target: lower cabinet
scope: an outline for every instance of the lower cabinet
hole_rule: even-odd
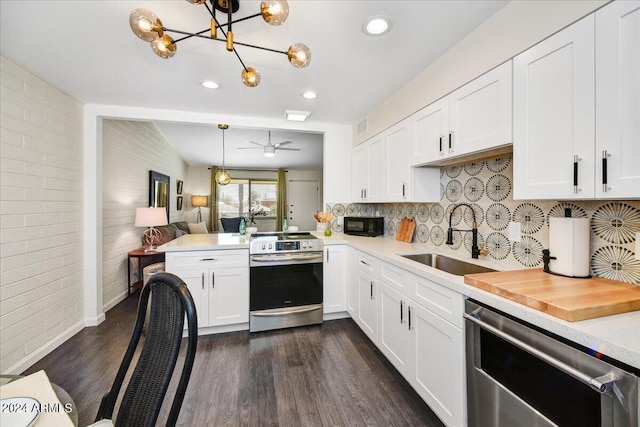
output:
[[[248,250],[219,250],[221,251],[167,252],[166,257],[166,270],[180,277],[186,284],[195,302],[199,328],[215,326],[223,326],[249,322],[249,277]]]
[[[381,261],[366,261],[375,267],[365,271],[360,260],[367,256],[357,254],[350,259],[349,266],[357,272],[352,277],[358,285],[359,304],[356,322],[442,421],[447,425],[456,427],[466,425],[465,346],[462,313],[465,297],[438,284]]]
[[[357,319],[358,313],[358,269],[355,268],[357,261],[357,254],[355,250],[348,248],[347,253],[347,264],[346,268],[347,274],[347,311],[353,319]]]
[[[347,299],[347,260],[346,253],[348,248],[344,245],[326,245],[324,249],[323,274],[323,309],[324,313],[333,313],[346,311]]]

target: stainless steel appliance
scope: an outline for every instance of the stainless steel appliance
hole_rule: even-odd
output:
[[[343,229],[345,234],[372,237],[384,235],[384,217],[344,217]]]
[[[250,332],[254,332],[298,326],[323,323],[323,242],[308,232],[277,233],[257,233],[252,236],[250,242]]]
[[[467,299],[465,307],[468,423],[469,427],[482,426],[578,426],[582,427],[595,426],[638,427],[638,372],[632,373],[635,369],[611,360],[606,361],[595,352],[581,347],[473,301]]]

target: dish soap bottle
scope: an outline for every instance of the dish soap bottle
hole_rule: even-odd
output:
[[[286,217],[283,220],[282,231],[286,233],[288,230],[288,225]]]
[[[246,234],[246,223],[244,218],[241,218],[239,228],[239,233],[242,237],[243,236]]]

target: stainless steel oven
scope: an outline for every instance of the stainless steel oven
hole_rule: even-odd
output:
[[[298,326],[323,323],[323,242],[309,233],[260,233],[253,236],[250,243],[250,332],[254,332]]]
[[[467,361],[467,389],[468,423],[469,427],[518,426],[534,427],[543,426],[591,426],[638,427],[638,377],[633,368],[610,360],[605,361],[594,352],[576,345],[476,302],[467,299],[465,311]]]

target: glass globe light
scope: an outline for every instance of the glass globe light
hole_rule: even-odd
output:
[[[265,1],[261,2],[261,13],[264,20],[269,24],[274,26],[278,26],[284,23],[288,16],[289,12],[289,8],[288,4],[286,0],[280,1]]]
[[[167,59],[174,56],[177,50],[177,46],[169,35],[165,34],[164,36],[158,39],[151,42],[152,49],[156,54],[162,58]]]
[[[188,2],[196,5],[205,3],[207,1],[205,0],[185,0]]]
[[[242,70],[242,80],[245,85],[249,87],[253,87],[257,86],[260,82],[260,75],[255,69],[251,67],[247,67],[247,68]]]
[[[226,185],[230,183],[231,178],[229,174],[226,170],[222,169],[217,172],[215,176],[215,179],[218,184],[222,186]]]
[[[144,9],[134,9],[130,15],[130,26],[133,32],[141,39],[149,42],[153,42],[163,36],[163,25],[159,18],[151,11]]]
[[[297,43],[289,47],[287,54],[289,60],[292,65],[297,68],[304,68],[308,66],[311,58],[311,53],[309,48],[305,44],[301,43]]]

